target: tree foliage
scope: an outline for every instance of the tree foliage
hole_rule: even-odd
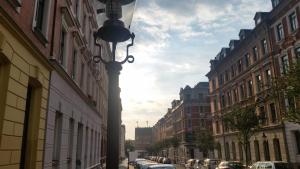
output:
[[[296,106],[300,99],[300,61],[299,59],[294,63],[292,63],[286,73],[281,76],[277,77],[273,79],[270,87],[272,92],[271,97],[273,97],[273,99],[279,99],[278,101],[280,102],[280,98],[284,97],[285,98],[290,101],[288,108],[284,107],[286,106],[281,106],[281,110],[283,108],[285,113],[284,116],[284,120],[300,124],[300,107]]]
[[[195,143],[197,147],[198,147],[200,151],[204,152],[208,152],[209,150],[213,150],[215,146],[214,138],[211,132],[207,130],[201,130],[197,132],[196,135]]]
[[[125,140],[125,149],[127,157],[128,155],[128,149],[130,152],[135,150],[135,148],[133,140]]]
[[[247,166],[249,161],[248,153],[246,153],[249,147],[249,141],[250,139],[259,128],[259,124],[260,118],[255,112],[256,105],[251,105],[249,106],[243,107],[237,106],[233,108],[231,112],[225,114],[223,118],[224,118],[224,123],[226,123],[233,131],[237,131],[238,133],[238,138],[242,144],[244,148],[244,152],[246,156],[246,164]]]

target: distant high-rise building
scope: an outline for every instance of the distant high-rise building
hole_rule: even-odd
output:
[[[146,155],[147,151],[147,148],[151,145],[152,141],[152,129],[151,127],[147,127],[141,128],[143,127],[138,127],[136,128],[135,129],[135,151],[137,151],[138,152],[140,156],[142,156]]]

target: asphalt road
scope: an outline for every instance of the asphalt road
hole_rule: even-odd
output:
[[[119,166],[119,169],[127,169],[128,167],[128,162],[126,158],[125,160],[123,160]],[[176,168],[177,169],[184,169],[186,168],[182,165],[176,164],[174,164]],[[129,169],[133,169],[135,168],[131,165],[129,165]]]

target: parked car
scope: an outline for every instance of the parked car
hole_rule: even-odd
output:
[[[133,163],[134,168],[136,168],[139,162],[140,163],[147,160],[143,158],[137,158]]]
[[[161,163],[166,164],[171,164],[171,159],[165,157],[164,159],[163,157],[163,162]]]
[[[140,169],[147,169],[149,166],[157,164],[156,162],[143,161],[137,164],[139,165],[135,168]]]
[[[160,163],[164,163],[163,162],[164,157],[159,157],[158,161],[156,162]]]
[[[193,169],[193,167],[195,163],[196,160],[194,159],[191,159],[187,160],[187,161],[185,165],[185,168],[188,169]]]
[[[244,167],[242,163],[237,161],[223,161],[215,168],[218,169],[244,169]]]
[[[193,169],[203,169],[203,160],[196,159],[194,165],[193,164]]]
[[[251,169],[292,169],[291,165],[290,167],[289,164],[287,162],[279,161],[261,161],[254,163],[251,167]]]
[[[219,160],[215,159],[205,159],[203,163],[203,168],[206,169],[214,169],[218,166],[219,162]]]
[[[152,165],[147,168],[148,169],[176,169],[174,165],[170,164],[155,164],[157,165]]]

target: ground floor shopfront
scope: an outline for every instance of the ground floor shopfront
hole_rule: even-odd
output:
[[[296,148],[297,146],[295,135],[294,132],[300,129],[298,125],[289,124],[287,128],[287,125],[271,126],[259,132],[255,133],[255,135],[251,137],[250,142],[250,148],[247,153],[248,155],[250,164],[259,161],[284,161],[289,162],[296,168],[300,165],[299,156]],[[219,135],[215,136],[215,140],[217,144],[216,148],[214,152],[216,158],[224,160],[236,160],[245,162],[246,158],[245,152],[242,145],[239,140],[236,134],[231,133],[226,135]]]

